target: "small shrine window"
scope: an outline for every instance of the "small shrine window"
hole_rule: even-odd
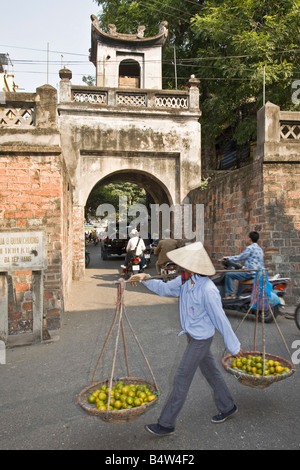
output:
[[[125,59],[120,63],[119,68],[119,88],[140,88],[141,75],[141,71],[140,66],[138,62],[132,59]]]

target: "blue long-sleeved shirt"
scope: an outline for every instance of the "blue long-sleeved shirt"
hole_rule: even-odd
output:
[[[182,285],[181,275],[166,283],[160,280],[150,279],[142,283],[150,290],[161,296],[179,297],[179,313],[182,330],[179,334],[187,333],[195,339],[198,340],[208,339],[214,335],[216,328],[223,337],[225,345],[229,352],[233,355],[239,353],[241,345],[239,341],[232,329],[231,325],[222,307],[221,298],[218,289],[208,277],[204,277],[197,275],[193,275],[191,279],[193,280],[194,284],[190,280]]]
[[[264,267],[264,254],[262,248],[256,243],[252,243],[251,245],[247,246],[247,247],[241,254],[234,256],[229,256],[228,259],[234,261],[239,261],[243,260],[244,262],[244,267],[247,269],[254,269],[256,270]],[[252,273],[255,274],[255,271]]]

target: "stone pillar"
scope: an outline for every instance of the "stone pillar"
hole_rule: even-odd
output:
[[[194,77],[196,76],[192,75],[188,83],[189,88],[190,102],[190,111],[198,111],[198,113],[200,108],[199,103],[200,95],[199,88],[200,80]]]
[[[8,292],[7,277],[7,273],[0,273],[0,340],[5,342],[6,343],[7,342],[8,334]]]
[[[73,208],[73,280],[80,280],[84,276],[85,266],[85,249],[84,226],[84,207],[76,204]]]
[[[37,128],[57,129],[57,92],[55,88],[49,85],[44,85],[36,89],[36,103],[35,110],[36,116],[35,123]]]
[[[71,102],[71,87],[72,71],[66,68],[66,67],[58,72],[61,79],[60,84],[60,102]]]
[[[32,274],[33,301],[33,333],[34,341],[42,341],[43,337],[42,335],[43,315],[43,301],[44,297],[43,293],[44,289],[43,282],[43,271],[33,271]]]
[[[264,157],[271,151],[271,153],[276,153],[276,148],[280,141],[280,108],[276,105],[268,101],[265,106],[260,109],[257,114],[257,145],[255,153],[255,158]]]

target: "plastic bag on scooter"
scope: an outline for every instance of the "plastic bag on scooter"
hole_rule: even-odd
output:
[[[251,297],[251,309],[257,309],[266,311],[269,310],[269,307],[273,307],[280,304],[280,299],[277,294],[273,290],[271,282],[269,281],[267,271],[264,269],[260,269],[256,274],[254,281],[253,286]],[[264,276],[265,278],[265,284],[264,281]]]

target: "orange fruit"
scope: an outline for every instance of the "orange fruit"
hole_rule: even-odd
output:
[[[139,398],[135,398],[134,401],[134,406],[141,406],[142,402],[143,401]]]
[[[149,402],[155,399],[157,397],[153,394],[151,395],[149,395],[148,398],[148,402]]]
[[[127,399],[127,395],[126,394],[122,394],[120,397],[120,401],[123,403],[125,403]]]
[[[121,408],[123,404],[122,404],[121,400],[116,400],[114,404],[114,406],[116,409],[120,409]]]
[[[90,404],[94,404],[96,402],[96,398],[93,394],[88,397],[88,401]]]
[[[107,399],[107,397],[106,393],[102,392],[98,395],[99,400],[106,401]]]
[[[126,400],[126,401],[128,405],[132,405],[134,402],[134,398],[130,396],[128,396]]]

